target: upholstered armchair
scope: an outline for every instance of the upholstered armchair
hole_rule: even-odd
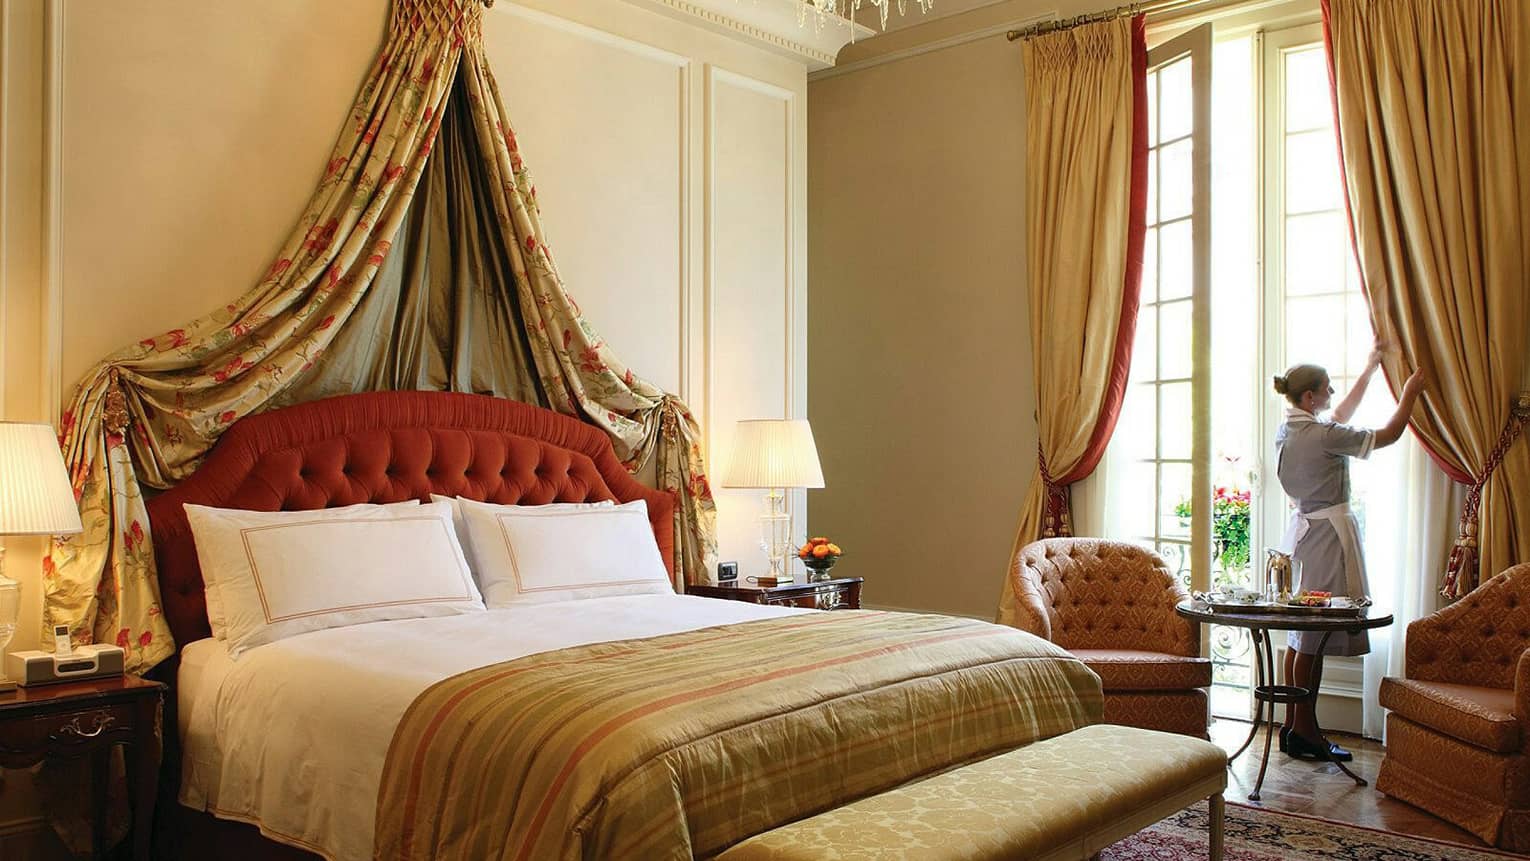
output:
[[[1379,690],[1380,705],[1391,710],[1387,718],[1386,753],[1376,782],[1377,790],[1455,823],[1489,843],[1517,852],[1530,851],[1530,563],[1505,570],[1453,605],[1407,626],[1404,678],[1385,677]]]
[[[1015,597],[1014,624],[1069,650],[1100,676],[1104,691],[1104,721],[1110,723],[1174,732],[1206,739],[1208,720],[1208,688],[1213,681],[1210,660],[1199,657],[1198,626],[1174,613],[1174,606],[1189,595],[1156,554],[1132,544],[1085,538],[1059,538],[1037,541],[1020,549],[1009,571]]]

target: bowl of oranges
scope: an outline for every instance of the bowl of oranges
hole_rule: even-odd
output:
[[[830,580],[829,570],[835,565],[842,554],[841,548],[825,537],[814,537],[800,547],[797,554],[810,573],[810,581]]]

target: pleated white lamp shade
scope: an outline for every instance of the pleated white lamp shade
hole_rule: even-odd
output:
[[[824,481],[811,428],[807,420],[768,419],[738,421],[731,459],[722,483],[725,487],[748,488],[824,488]]]
[[[82,525],[55,431],[51,425],[38,423],[0,422],[0,535],[62,535],[82,532]]]

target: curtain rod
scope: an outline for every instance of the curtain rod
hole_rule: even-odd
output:
[[[1173,12],[1196,6],[1205,5],[1216,0],[1147,0],[1097,12],[1045,22],[1006,32],[1006,40],[1012,41],[1076,27],[1086,24],[1111,20],[1124,16]]]

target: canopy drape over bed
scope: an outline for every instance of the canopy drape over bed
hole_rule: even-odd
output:
[[[565,290],[542,233],[535,187],[522,160],[479,36],[483,0],[395,0],[387,39],[363,85],[309,205],[263,279],[242,297],[206,317],[116,352],[86,374],[61,422],[61,440],[84,522],[82,535],[54,539],[44,560],[45,629],[66,623],[77,642],[114,642],[128,649],[128,669],[142,672],[175,652],[162,616],[142,487],[164,488],[189,475],[229,423],[254,412],[344,392],[386,389],[454,390],[507,397],[579,417],[604,429],[626,466],[658,487],[678,493],[675,570],[687,583],[703,579],[715,558],[715,511],[702,460],[697,424],[684,404],[636,375],[612,354]]]

